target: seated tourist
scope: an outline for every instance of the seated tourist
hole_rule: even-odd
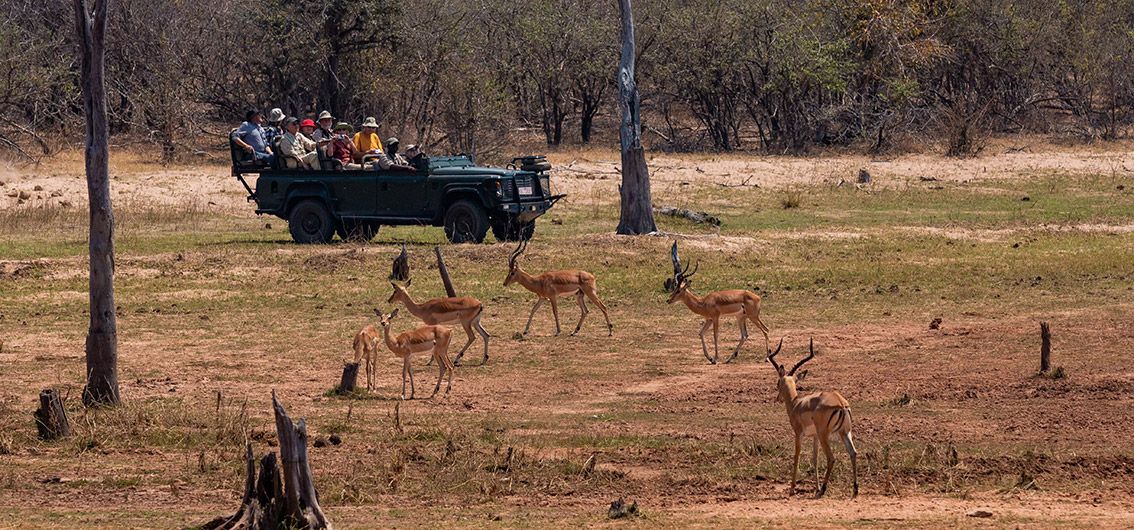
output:
[[[280,108],[273,108],[269,113],[267,121],[267,126],[263,126],[264,134],[264,140],[269,147],[275,145],[275,141],[283,134],[282,125],[285,116]]]
[[[320,169],[319,159],[317,151],[317,144],[299,131],[299,120],[294,117],[290,117],[285,120],[285,132],[280,142],[280,155],[288,159],[290,167],[293,160],[299,168],[312,169]]]
[[[354,162],[361,159],[361,153],[359,153],[350,135],[352,128],[350,124],[343,122],[336,124],[333,130],[333,135],[330,147],[331,157],[341,161],[343,169],[361,169],[361,165]]]
[[[315,141],[328,140],[333,139],[335,134],[332,128],[334,124],[334,118],[329,111],[324,110],[318,115],[317,122],[318,126],[310,137]]]
[[[408,165],[408,160],[398,152],[400,143],[396,137],[391,137],[386,140],[385,145],[387,157],[395,164]]]
[[[361,126],[361,130],[355,134],[353,139],[356,149],[364,155],[378,154],[384,152],[383,146],[376,132],[378,125],[374,117],[367,117]]]
[[[245,121],[231,134],[231,140],[243,150],[253,155],[255,160],[270,163],[274,160],[274,154],[264,139],[264,131],[262,127],[263,116],[260,111],[253,109],[246,112]]]

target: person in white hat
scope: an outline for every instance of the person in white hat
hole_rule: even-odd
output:
[[[334,117],[329,111],[325,110],[318,115],[317,120],[318,128],[312,133],[312,138],[316,141],[329,140],[334,137],[334,133],[332,129],[334,124]]]
[[[263,127],[264,133],[264,140],[268,146],[274,145],[275,140],[283,135],[282,125],[281,123],[286,117],[280,108],[273,108],[269,113],[267,125]]]
[[[364,155],[384,153],[384,148],[376,132],[378,125],[374,117],[367,117],[361,125],[361,130],[353,136],[353,140],[358,151]]]

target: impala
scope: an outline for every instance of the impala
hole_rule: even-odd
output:
[[[484,308],[480,301],[471,297],[452,297],[431,299],[418,305],[406,291],[412,282],[412,277],[404,287],[393,282],[389,282],[394,290],[387,303],[401,302],[409,312],[428,325],[438,325],[459,323],[467,334],[468,340],[453,361],[456,366],[466,351],[475,340],[474,330],[482,337],[484,344],[484,353],[482,364],[487,363],[490,335],[479,322]]]
[[[366,373],[366,387],[369,392],[373,387],[373,376],[374,364],[377,356],[378,342],[381,336],[380,332],[372,325],[368,324],[355,334],[353,341],[353,347],[355,354],[354,363],[357,364],[364,360]],[[381,318],[382,313],[378,313]]]
[[[712,364],[716,364],[719,358],[719,336],[720,318],[725,317],[736,317],[741,334],[740,340],[732,354],[724,362],[729,363],[736,357],[748,338],[747,322],[751,321],[762,333],[768,346],[769,329],[760,319],[760,296],[750,291],[742,290],[722,290],[699,296],[692,292],[690,278],[696,273],[699,265],[695,263],[693,270],[689,271],[688,266],[682,268],[677,256],[677,243],[674,242],[671,253],[675,275],[664,283],[671,294],[666,304],[672,304],[680,300],[693,312],[705,318],[699,334],[705,358]],[[714,355],[710,359],[705,341],[705,333],[711,325],[713,329]]]
[[[515,281],[538,296],[522,334],[527,336],[535,313],[545,300],[550,302],[556,326],[556,337],[561,333],[558,311],[558,298],[574,295],[581,310],[581,315],[575,330],[571,333],[572,337],[579,332],[589,311],[583,296],[589,298],[603,313],[608,329],[608,336],[613,336],[613,328],[605,305],[597,296],[596,280],[593,274],[580,270],[562,270],[545,272],[538,275],[530,275],[519,266],[518,259],[526,249],[527,240],[523,240],[509,258],[509,271],[502,285],[506,287]]]
[[[413,376],[412,357],[418,353],[430,352],[432,359],[437,361],[439,368],[438,378],[430,398],[434,397],[439,390],[442,379],[448,371],[446,396],[450,393],[454,366],[448,357],[448,348],[451,338],[451,330],[445,326],[435,325],[427,325],[399,334],[393,338],[391,334],[391,322],[399,311],[396,309],[387,316],[375,310],[379,314],[385,343],[392,353],[403,360],[402,377],[402,399],[406,399],[405,392],[405,381],[408,373],[410,384],[410,394],[409,399],[413,399],[415,390]]]
[[[806,369],[795,376],[797,370],[815,356],[813,340],[809,343],[809,355],[786,371],[783,366],[775,362],[774,357],[779,353],[783,343],[782,338],[774,354],[769,348],[768,360],[778,373],[778,401],[785,403],[788,415],[795,437],[794,453],[790,493],[795,494],[802,437],[806,435],[814,436],[812,465],[815,470],[817,487],[816,498],[821,497],[826,491],[834,460],[829,441],[830,435],[838,433],[850,457],[853,479],[853,497],[858,495],[857,454],[853,441],[851,412],[847,400],[837,392],[829,391],[800,394],[797,389],[797,383],[803,380],[807,373]],[[826,455],[826,470],[824,478],[820,484],[817,463],[817,453],[820,445]]]

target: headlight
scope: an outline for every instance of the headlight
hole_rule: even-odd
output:
[[[550,184],[550,180],[548,176],[544,176],[540,178],[540,184],[541,192],[545,195],[550,195],[551,193]]]

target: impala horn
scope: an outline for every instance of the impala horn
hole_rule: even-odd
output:
[[[795,374],[797,370],[810,360],[815,357],[815,351],[813,345],[813,336],[809,341],[809,355],[805,358],[794,365],[787,375],[791,376]]]
[[[773,352],[769,349],[767,360],[771,363],[778,373],[782,371],[783,369],[782,365],[776,362],[774,359],[775,356],[780,353],[783,343],[783,338],[781,338],[777,347],[775,351]]]
[[[513,270],[516,266],[516,261],[523,253],[526,249],[527,244],[528,240],[524,239],[519,243],[517,247],[512,253],[509,258],[509,270]]]

